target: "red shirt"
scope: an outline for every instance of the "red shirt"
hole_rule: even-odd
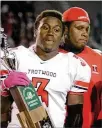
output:
[[[93,121],[93,119],[102,119],[102,115],[101,100],[101,96],[99,96],[99,88],[102,88],[102,56],[93,51],[91,48],[86,46],[84,50],[81,53],[77,54],[79,56],[85,60],[89,65],[91,69],[92,73],[91,82],[90,86],[88,90],[88,92],[84,93],[84,100],[83,115],[83,128],[90,128],[90,126]]]

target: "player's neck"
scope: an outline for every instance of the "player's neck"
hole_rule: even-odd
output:
[[[50,52],[46,52],[42,50],[42,49],[37,46],[35,50],[36,54],[43,60],[45,60],[45,61],[50,59],[57,55],[58,53],[58,51],[57,50]]]

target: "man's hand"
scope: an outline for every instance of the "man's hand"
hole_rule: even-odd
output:
[[[1,87],[2,85],[1,90],[3,90],[8,89],[12,87],[20,85],[21,86],[28,86],[30,83],[31,82],[28,78],[25,73],[21,72],[11,71],[6,79],[3,81]]]

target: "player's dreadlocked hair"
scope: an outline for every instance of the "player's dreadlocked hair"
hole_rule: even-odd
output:
[[[62,20],[62,13],[58,12],[60,11],[54,10],[44,10],[46,11],[42,11],[37,17],[35,21],[34,27],[35,31],[38,27],[41,20],[45,17],[50,16],[58,18],[61,22],[62,24],[62,33],[63,33],[65,28],[63,23]]]

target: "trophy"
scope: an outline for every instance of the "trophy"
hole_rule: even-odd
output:
[[[38,96],[32,83],[30,83],[30,85],[26,87],[22,86],[17,86],[10,88],[10,92],[19,110],[19,114],[17,114],[17,116],[19,120],[22,127],[23,128],[54,128],[54,125],[53,125],[49,114],[46,108],[46,105],[41,103]],[[4,45],[3,49],[4,53],[4,57],[1,59],[0,57],[0,60],[3,65],[6,69],[10,71],[15,70],[17,70],[18,65],[15,53],[8,50],[7,35],[6,35],[2,32],[5,30],[1,29],[1,34],[4,41]]]

